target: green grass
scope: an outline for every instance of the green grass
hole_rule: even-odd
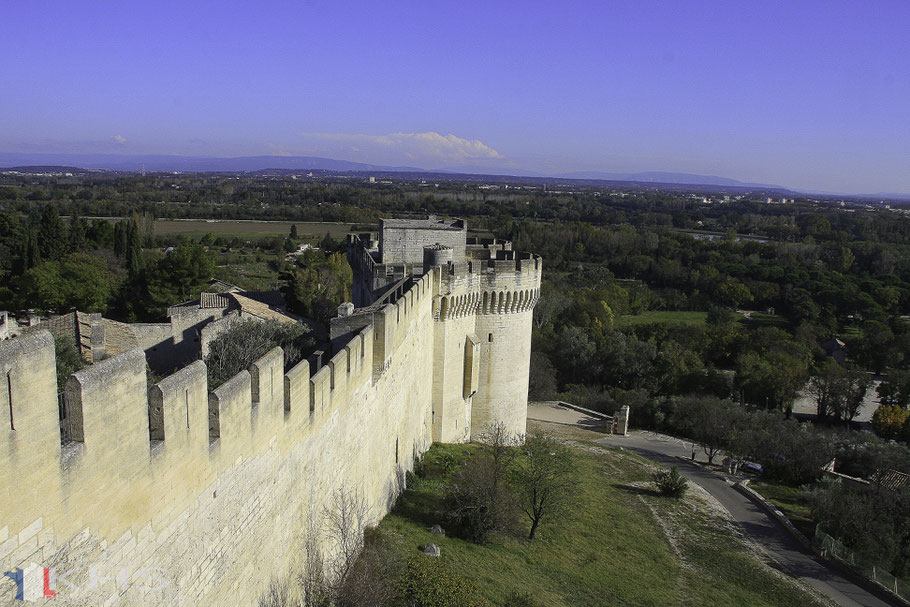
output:
[[[634,455],[599,448],[595,450],[589,445],[577,450],[580,491],[574,508],[562,517],[543,523],[534,542],[521,535],[528,528],[523,520],[520,531],[497,536],[487,545],[476,545],[456,537],[431,535],[428,530],[435,523],[442,524],[443,496],[449,474],[480,448],[475,445],[436,445],[427,453],[428,470],[421,479],[413,479],[408,490],[401,496],[394,510],[381,523],[380,530],[395,539],[400,550],[415,552],[429,541],[441,546],[442,560],[458,574],[470,580],[493,605],[500,605],[511,591],[528,592],[543,606],[655,605],[804,605],[819,604],[798,585],[773,571],[696,495],[681,501],[661,497],[649,488],[650,466]],[[565,429],[573,436],[597,436],[582,430]]]
[[[291,226],[296,224],[300,238],[308,236],[323,238],[328,231],[336,240],[345,238],[353,224],[326,222],[247,221],[225,220],[166,220],[160,219],[155,221],[154,228],[155,235],[184,234],[193,238],[198,238],[208,233],[214,236],[225,236],[251,239],[269,236],[289,236]]]
[[[615,323],[615,327],[627,327],[646,324],[704,324],[707,315],[705,312],[689,311],[647,311],[636,315],[632,315],[616,316]]]
[[[801,500],[802,489],[772,482],[752,482],[749,486],[781,510],[802,533],[811,539],[814,535],[816,523],[812,518],[810,508]]]
[[[862,332],[860,328],[857,324],[850,324],[843,327],[839,336],[843,338],[849,338],[860,337],[862,336]]]
[[[242,261],[234,260],[228,264],[216,266],[215,277],[228,283],[236,285],[246,290],[257,291],[272,290],[278,282],[278,273],[273,267],[273,261],[256,261],[256,255],[244,255]],[[274,255],[262,255],[267,259],[274,258]]]
[[[738,321],[748,328],[754,329],[764,327],[775,327],[785,329],[790,328],[790,322],[784,317],[779,315],[775,315],[758,312],[752,312],[749,318],[741,317]]]

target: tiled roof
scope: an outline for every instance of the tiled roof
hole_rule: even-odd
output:
[[[213,293],[204,292],[200,293],[199,308],[227,308],[230,304],[230,299],[223,293]]]
[[[24,330],[26,332],[40,330],[48,330],[55,338],[68,337],[72,338],[82,357],[89,363],[93,362],[91,346],[92,330],[91,314],[76,311],[62,315],[52,317]]]
[[[272,290],[274,291],[243,291],[235,293],[244,297],[250,299],[263,303],[270,307],[276,308],[285,309],[285,303],[279,291]]]
[[[213,278],[209,282],[210,286],[216,288],[220,292],[239,292],[243,290],[241,288],[235,285]]]
[[[298,322],[294,317],[280,310],[272,308],[262,302],[246,297],[246,292],[242,295],[238,293],[231,293],[231,297],[233,297],[243,312],[266,320],[271,319],[278,320],[282,322]]]
[[[139,346],[138,340],[132,328],[129,324],[102,318],[101,323],[104,328],[104,333],[105,355],[110,356],[117,355],[130,349]]]

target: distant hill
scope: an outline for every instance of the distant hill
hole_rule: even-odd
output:
[[[631,173],[577,172],[548,176],[537,172],[518,169],[492,169],[488,167],[469,165],[455,166],[433,171],[408,166],[385,166],[319,157],[270,155],[237,157],[221,157],[162,155],[72,154],[38,154],[0,153],[0,167],[29,166],[40,167],[78,166],[86,169],[120,171],[138,171],[144,169],[148,171],[213,172],[232,172],[261,171],[269,169],[342,171],[347,172],[393,172],[477,175],[506,175],[520,177],[556,178],[591,181],[607,181],[739,187],[753,187],[783,189],[779,186],[746,183],[726,178],[685,173],[653,172]]]
[[[320,157],[264,155],[260,156],[222,157],[167,155],[77,154],[10,153],[0,151],[0,169],[38,173],[66,172],[75,174],[93,171],[136,172],[143,170],[154,172],[221,172],[230,173],[280,171],[316,171],[350,173],[384,174],[388,177],[474,181],[548,183],[570,183],[593,186],[638,186],[652,184],[678,189],[710,191],[759,191],[784,194],[813,193],[805,190],[795,190],[776,185],[744,182],[719,176],[654,171],[633,173],[617,173],[593,171],[583,171],[549,175],[517,168],[496,168],[477,165],[449,166],[432,170],[405,166],[386,166]],[[910,194],[881,193],[868,195],[849,195],[853,198],[910,201]],[[831,192],[813,192],[827,196],[848,196]]]
[[[83,174],[93,172],[84,168],[70,166],[48,165],[29,165],[24,166],[0,167],[0,171],[13,171],[23,173],[62,173]]]
[[[575,179],[592,179],[614,181],[631,181],[645,183],[660,183],[690,185],[708,185],[738,187],[752,187],[766,189],[785,189],[783,186],[743,182],[725,177],[700,175],[687,173],[659,172],[621,173],[594,172],[573,172],[560,175],[560,177]]]
[[[226,158],[167,155],[70,154],[34,154],[0,153],[0,167],[29,166],[53,166],[74,165],[89,169],[119,171],[139,171],[144,169],[148,171],[213,172],[232,172],[257,171],[268,169],[349,171],[393,171],[422,172],[422,169],[411,167],[391,167],[318,157],[290,156],[255,156]]]
[[[867,198],[879,199],[887,201],[888,200],[894,200],[906,202],[910,201],[910,194],[892,193],[884,193],[881,192],[865,196]]]

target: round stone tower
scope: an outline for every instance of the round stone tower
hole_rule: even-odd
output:
[[[423,275],[419,283],[430,290],[432,324],[424,327],[408,327],[400,330],[426,330],[432,334],[432,377],[426,377],[432,405],[429,420],[434,441],[449,443],[482,440],[492,426],[501,424],[509,434],[517,437],[526,434],[527,408],[533,309],[540,295],[542,260],[538,255],[513,250],[510,241],[489,238],[467,238],[465,221],[456,219],[441,221],[431,220],[384,220],[379,252],[372,250],[371,241],[358,237],[351,238],[348,252],[357,285],[363,279],[364,306],[371,304],[386,293],[383,289],[403,278],[401,272]],[[349,326],[348,320],[337,320],[337,326]],[[341,319],[350,311],[339,309]]]
[[[443,442],[459,442],[467,440],[481,440],[493,425],[502,424],[509,434],[518,436],[526,433],[527,405],[533,308],[539,296],[542,266],[540,257],[507,250],[486,253],[490,258],[474,258],[469,261],[436,266],[432,273],[437,277],[434,316],[438,324],[435,330],[434,439]]]
[[[484,292],[477,314],[475,330],[479,341],[481,377],[472,404],[472,438],[480,438],[493,424],[502,423],[511,436],[524,435],[526,428],[533,307],[537,300],[539,288]]]
[[[443,266],[453,261],[453,255],[454,251],[452,247],[437,243],[432,245],[425,246],[423,249],[423,267],[424,273],[428,272],[431,267],[438,266]]]

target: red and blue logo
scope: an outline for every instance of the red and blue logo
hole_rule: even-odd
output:
[[[9,577],[17,583],[17,590],[16,599],[29,602],[56,597],[53,571],[33,563],[23,570],[18,568],[13,571],[4,572],[4,576]]]

